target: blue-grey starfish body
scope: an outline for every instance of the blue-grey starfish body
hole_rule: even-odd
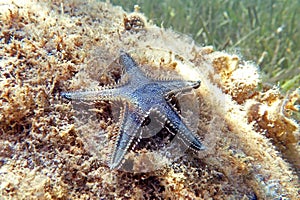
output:
[[[198,138],[185,124],[176,110],[166,99],[168,95],[181,91],[189,90],[200,87],[200,81],[170,80],[155,80],[151,78],[142,71],[138,65],[129,54],[122,52],[120,56],[120,64],[124,67],[126,74],[121,79],[119,83],[114,86],[108,86],[102,87],[98,90],[94,91],[79,91],[62,93],[62,96],[68,99],[96,101],[101,100],[121,100],[124,106],[118,135],[112,155],[110,163],[110,168],[113,169],[120,167],[125,155],[133,141],[134,138],[138,136],[138,131],[149,114],[153,111],[155,111],[172,126],[184,144],[191,147],[196,150],[203,150],[204,147]]]

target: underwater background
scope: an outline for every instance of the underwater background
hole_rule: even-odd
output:
[[[138,1],[125,4],[126,11],[120,6],[113,6],[106,1],[58,0],[1,0],[0,5],[0,199],[189,199],[300,199],[300,164],[299,121],[293,119],[293,113],[300,114],[299,63],[299,50],[297,53],[298,1],[269,1],[249,3],[245,1],[199,2],[167,1],[156,3]],[[165,73],[167,78],[174,78],[178,75],[185,75],[188,80],[201,80],[201,86],[194,92],[199,101],[196,122],[189,125],[197,128],[197,133],[208,150],[200,152],[186,151],[182,157],[167,167],[154,170],[161,162],[158,156],[138,156],[152,151],[138,149],[128,152],[128,158],[134,161],[136,169],[152,169],[146,173],[130,173],[120,170],[112,170],[107,166],[118,136],[119,118],[122,108],[113,109],[113,102],[98,102],[79,105],[63,98],[63,92],[93,89],[95,91],[104,86],[114,84],[124,75],[121,67],[114,62],[118,57],[121,50],[132,53],[139,65],[161,78]],[[190,119],[194,110],[189,108],[185,119]],[[162,139],[153,144],[159,146],[167,144]],[[140,6],[140,12],[133,12],[135,3]],[[169,59],[170,55],[174,55],[175,61]],[[157,63],[162,64],[162,68],[157,68]],[[198,40],[196,45],[191,38]],[[143,141],[137,145],[145,146]]]
[[[300,17],[300,1],[280,0],[282,1],[270,0],[263,1],[257,0],[252,1],[226,0],[225,1],[219,0],[205,1],[193,0],[189,1],[181,0],[166,0],[162,1],[158,0],[149,1],[137,0],[110,0],[111,4],[122,6],[122,8],[129,12],[133,11],[135,5],[140,5],[140,12],[144,13],[154,24],[177,31],[190,36],[200,45],[213,45],[214,49],[240,54],[246,59],[258,64],[262,72],[261,75],[264,83],[274,85],[278,84],[282,91],[286,92],[299,87],[300,79],[300,68],[299,64],[300,56],[300,24],[298,20]]]

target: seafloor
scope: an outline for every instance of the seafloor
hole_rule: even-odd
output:
[[[277,88],[264,85],[260,80],[258,70],[254,63],[241,60],[238,56],[216,51],[209,47],[198,46],[189,38],[169,30],[150,24],[142,14],[135,12],[130,14],[107,3],[88,1],[12,1],[6,0],[0,2],[0,183],[0,199],[299,199],[299,170],[300,166],[299,133],[299,125],[289,116],[297,110],[296,103],[299,99],[299,90],[284,97]],[[102,161],[109,156],[110,148],[101,149],[99,155],[94,153],[95,149],[85,139],[93,126],[106,131],[103,135],[108,141],[107,147],[112,146],[118,123],[110,119],[109,102],[100,102],[101,109],[93,112],[99,112],[98,121],[91,117],[84,126],[75,126],[80,114],[69,101],[61,98],[60,92],[83,89],[113,83],[116,77],[122,76],[120,71],[106,73],[113,60],[118,57],[120,50],[134,52],[142,57],[146,54],[154,57],[161,56],[162,63],[166,58],[156,52],[168,52],[178,55],[183,68],[187,62],[187,69],[192,65],[198,74],[184,74],[187,79],[201,79],[201,85],[197,92],[199,102],[199,125],[197,131],[207,149],[198,153],[189,151],[172,165],[143,173],[136,173],[112,170]],[[175,73],[184,73],[177,65],[173,63],[164,69],[171,78]],[[153,71],[154,75],[159,76],[159,72]],[[152,165],[157,165],[154,159]]]

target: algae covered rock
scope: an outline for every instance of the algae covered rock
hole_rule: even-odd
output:
[[[299,112],[299,89],[285,97],[275,88],[266,87],[261,83],[257,66],[253,63],[242,60],[239,56],[217,51],[208,46],[199,46],[186,36],[156,26],[148,22],[144,16],[136,11],[130,14],[108,3],[90,1],[74,1],[5,1],[0,3],[0,127],[0,196],[13,199],[148,199],[282,199],[299,199],[299,152],[299,124],[291,118],[292,112]],[[159,78],[172,78],[180,76],[188,80],[201,80],[201,85],[192,96],[182,98],[186,105],[196,99],[197,105],[186,110],[177,106],[188,124],[198,135],[207,149],[198,153],[187,149],[182,156],[164,166],[156,168],[163,161],[143,147],[149,142],[138,141],[137,148],[128,154],[128,159],[135,160],[134,171],[110,170],[106,162],[109,157],[118,129],[118,117],[120,106],[115,109],[111,102],[103,101],[84,104],[69,102],[61,97],[61,92],[97,88],[104,85],[116,83],[124,74],[116,61],[121,51],[130,52],[147,73]],[[148,168],[145,173],[138,170]],[[197,108],[195,113],[188,110]],[[162,141],[158,141],[154,144],[160,145]],[[171,131],[165,128],[166,133]]]

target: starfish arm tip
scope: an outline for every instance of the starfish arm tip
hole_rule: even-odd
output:
[[[110,163],[109,166],[110,170],[115,170],[117,167],[118,166],[114,163]]]
[[[190,143],[190,147],[195,150],[198,151],[203,151],[207,149],[207,147],[206,146],[202,144],[203,143],[199,141],[201,140],[195,139],[194,141],[188,142]]]
[[[208,148],[204,145],[202,145],[200,149],[198,149],[202,151],[207,149]]]
[[[120,168],[120,165],[121,167],[123,160],[124,162],[124,157],[127,151],[128,150],[122,150],[124,149],[117,148],[113,153],[112,158],[109,164],[109,168],[112,170]]]
[[[60,95],[61,96],[66,99],[70,100],[71,98],[71,93],[67,92],[61,92]]]
[[[196,89],[200,87],[201,83],[201,81],[199,80],[197,81],[196,82],[196,83],[193,88]]]

